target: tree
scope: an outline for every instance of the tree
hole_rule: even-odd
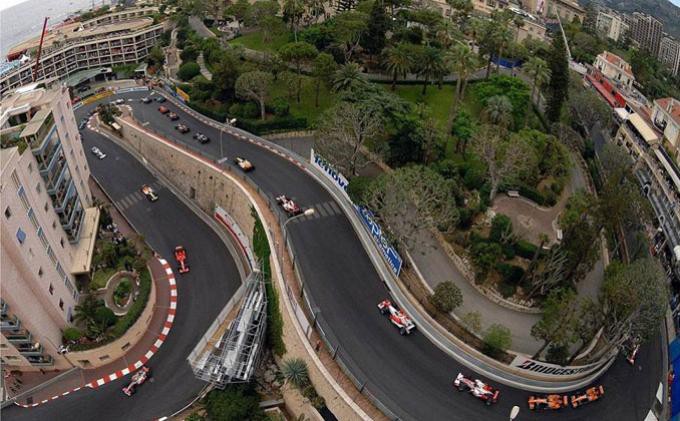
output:
[[[487,170],[491,184],[491,188],[488,200],[493,201],[496,195],[501,182],[509,179],[517,175],[527,163],[527,160],[532,156],[533,152],[526,143],[512,142],[505,142],[496,128],[488,125],[484,125],[475,133],[474,138],[473,146],[477,154],[487,165]]]
[[[524,27],[525,26],[525,22],[523,17],[519,15],[515,15],[512,19],[512,22],[515,27],[515,33],[514,42],[517,43],[520,31],[520,29]]]
[[[213,72],[213,77],[212,82],[216,89],[215,94],[216,98],[224,101],[228,101],[234,98],[235,94],[235,83],[240,73],[238,62],[231,54],[223,54]]]
[[[241,74],[237,80],[235,85],[236,95],[243,99],[256,101],[259,105],[260,109],[260,114],[261,120],[265,120],[265,104],[269,96],[269,95],[273,81],[273,76],[271,73],[260,71],[254,71]]]
[[[95,322],[101,326],[105,329],[111,326],[116,322],[117,318],[113,311],[107,307],[103,306],[99,306],[95,311],[94,318]]]
[[[636,260],[628,265],[614,261],[606,268],[604,281],[601,288],[599,299],[604,317],[604,326],[603,337],[611,347],[618,348],[632,338],[639,338],[642,343],[656,334],[665,314],[668,303],[668,292],[665,280],[666,277],[658,261],[651,258]]]
[[[417,57],[416,70],[421,77],[424,77],[423,86],[421,94],[426,95],[426,90],[431,78],[433,78],[445,71],[445,66],[442,53],[438,48],[426,46],[422,48],[421,52]]]
[[[581,299],[577,320],[578,321],[575,325],[574,330],[575,339],[579,340],[581,344],[572,354],[566,364],[571,364],[583,351],[588,346],[595,336],[602,325],[602,315],[600,311],[599,305],[589,298]]]
[[[329,90],[331,89],[333,81],[333,76],[338,66],[333,57],[333,56],[327,53],[320,53],[314,60],[312,70],[312,74],[315,79],[315,107],[319,107],[319,98],[320,88],[322,84]]]
[[[462,318],[462,321],[464,325],[468,327],[472,332],[477,333],[481,332],[482,326],[482,318],[481,314],[477,311],[467,312]]]
[[[73,342],[77,341],[81,338],[83,334],[82,333],[78,328],[72,327],[67,327],[63,332],[63,338],[65,342]]]
[[[342,65],[334,72],[332,84],[335,91],[344,91],[356,88],[361,89],[367,85],[366,79],[364,77],[360,65],[353,62],[349,62]]]
[[[450,132],[456,139],[456,151],[465,155],[468,143],[472,137],[474,132],[474,125],[470,114],[465,110],[460,110],[455,116],[452,128]]]
[[[429,300],[440,312],[449,313],[462,304],[463,300],[462,292],[460,290],[452,281],[446,281],[438,284],[434,289],[434,293],[429,296]]]
[[[542,310],[541,319],[532,326],[531,335],[538,340],[544,340],[543,344],[536,352],[532,358],[538,359],[547,346],[554,344],[570,346],[574,339],[573,330],[574,324],[578,321],[574,319],[577,315],[576,294],[572,289],[555,289],[549,293],[542,306]]]
[[[373,55],[380,54],[385,46],[386,42],[386,37],[385,35],[388,29],[388,22],[383,1],[381,0],[375,0],[373,3],[368,21],[367,28],[362,39],[361,44],[369,54]]]
[[[205,402],[205,406],[209,419],[225,421],[262,420],[266,419],[259,405],[260,398],[250,385],[229,385],[223,390],[213,390],[207,396]]]
[[[560,119],[563,103],[568,99],[569,73],[566,47],[562,36],[559,34],[553,37],[552,46],[548,60],[548,64],[550,72],[550,78],[548,86],[548,99],[546,113],[548,120],[552,122],[556,122]]]
[[[344,53],[345,62],[349,62],[355,49],[358,47],[363,34],[367,29],[367,18],[365,14],[357,11],[348,11],[336,15],[334,20],[335,24],[334,31],[334,37],[339,42],[340,46]]]
[[[304,14],[305,10],[304,0],[284,0],[282,9],[284,21],[289,22],[291,26],[291,29],[294,33],[294,41],[298,43],[297,34],[299,23],[301,19]]]
[[[505,96],[497,95],[488,99],[485,107],[483,111],[483,117],[487,122],[503,129],[507,129],[511,122],[513,107],[511,101]]]
[[[449,111],[449,115],[446,132],[450,134],[453,124],[453,120],[456,115],[456,111],[461,101],[463,100],[468,79],[473,72],[477,69],[478,63],[476,54],[464,43],[459,43],[454,46],[451,56],[452,70],[457,76],[455,95],[455,99],[452,103]]]
[[[240,26],[242,21],[246,20],[247,16],[251,13],[251,6],[248,0],[238,0],[225,8],[224,16],[232,16],[236,19],[239,31],[241,30]]]
[[[147,61],[151,66],[157,67],[161,67],[164,62],[165,56],[161,48],[156,45],[150,49]]]
[[[281,373],[286,383],[292,384],[292,385],[301,390],[310,383],[306,361],[300,358],[289,358],[282,361]]]
[[[358,175],[358,170],[373,161],[366,156],[365,144],[383,131],[383,120],[377,108],[364,106],[360,104],[345,102],[343,101],[325,112],[321,119],[317,132],[317,140],[314,145],[318,151],[330,160],[338,170],[352,176]]]
[[[447,180],[430,168],[416,165],[416,166],[403,167],[378,177],[366,194],[365,201],[370,209],[374,211],[384,227],[389,227],[391,233],[397,241],[410,247],[419,243],[421,234],[426,234],[427,230],[436,229],[446,232],[455,227],[459,214],[451,193],[457,188],[453,180]]]
[[[472,0],[445,0],[452,7],[452,11],[451,17],[454,22],[465,32],[467,31],[469,23],[470,16],[474,9],[474,6]]]
[[[550,75],[546,62],[538,57],[530,57],[528,61],[523,64],[522,69],[531,77],[532,81],[531,101],[540,105],[540,101],[536,101],[536,92],[538,91],[538,87],[544,84],[548,79]],[[525,112],[524,126],[526,126],[528,122],[529,112]]]
[[[608,130],[612,123],[612,114],[611,109],[607,103],[603,101],[599,95],[590,89],[585,89],[580,78],[572,77],[570,83],[568,106],[573,123],[584,131],[586,139],[590,137],[590,131],[598,122],[603,130]]]
[[[387,48],[384,52],[384,63],[387,71],[391,73],[393,77],[391,87],[393,92],[396,88],[397,80],[399,76],[405,78],[414,66],[412,50],[408,44],[400,43],[395,46]]]
[[[278,52],[282,59],[294,65],[298,74],[297,93],[297,101],[299,104],[301,97],[300,99],[302,75],[302,67],[307,64],[318,55],[318,50],[312,45],[306,42],[294,42],[283,45]]]
[[[482,351],[486,354],[494,358],[497,358],[503,354],[512,344],[512,335],[510,330],[506,327],[500,324],[493,324],[487,328],[483,336],[484,345]]]

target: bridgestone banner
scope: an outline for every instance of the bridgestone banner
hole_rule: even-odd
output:
[[[543,376],[571,376],[584,375],[592,372],[602,367],[609,359],[603,359],[595,363],[582,366],[561,366],[534,360],[523,356],[516,356],[510,365],[510,366],[527,372],[527,374],[533,374]]]

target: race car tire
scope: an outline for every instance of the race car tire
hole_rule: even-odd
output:
[[[406,332],[405,328],[401,328],[399,329],[400,335],[404,336],[406,333]]]
[[[379,310],[381,315],[386,315],[387,313],[387,309],[383,307],[384,308],[382,308]]]
[[[465,387],[461,384],[459,384],[457,388],[459,392],[460,392],[464,391]]]
[[[490,406],[492,402],[491,401],[487,399],[487,400],[484,401],[484,402],[486,406]]]

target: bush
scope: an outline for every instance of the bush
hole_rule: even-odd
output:
[[[512,233],[512,224],[511,220],[508,216],[501,214],[497,214],[492,221],[490,235],[489,237],[491,241],[499,243],[505,242]]]
[[[271,107],[273,114],[278,117],[284,117],[289,115],[290,109],[290,103],[283,98],[277,98],[272,101]]]
[[[151,288],[151,277],[145,265],[144,270],[138,272],[140,279],[140,283],[139,294],[136,299],[130,307],[127,314],[118,319],[115,325],[112,329],[112,333],[114,337],[120,337],[136,322],[146,306],[149,296]]]
[[[434,289],[434,293],[428,297],[430,301],[440,312],[449,313],[455,308],[461,305],[463,301],[463,297],[459,288],[451,281],[446,281],[438,284]]]
[[[478,270],[478,276],[484,277],[488,272],[501,258],[502,254],[502,250],[500,245],[496,243],[482,242],[478,242],[472,244],[471,251],[474,262]]]
[[[516,293],[517,285],[513,284],[509,284],[503,282],[498,285],[498,290],[502,297],[507,299],[508,298],[512,296]]]
[[[189,101],[187,105],[191,108],[200,113],[212,119],[220,122],[224,122],[227,118],[228,114],[224,109],[219,109],[210,108],[203,103],[198,102],[194,101]]]
[[[229,385],[223,390],[214,390],[210,392],[206,398],[205,408],[210,420],[232,421],[251,420],[263,420],[265,417],[259,405],[260,398],[251,387],[244,385]]]
[[[469,190],[480,190],[484,184],[486,180],[486,173],[484,169],[481,165],[474,165],[470,163],[466,163],[462,168],[463,174],[463,183],[465,187]]]
[[[570,356],[569,347],[564,345],[558,344],[551,344],[548,349],[546,355],[546,361],[550,363],[557,364],[564,366],[568,363]]]
[[[63,332],[63,337],[64,341],[68,342],[77,341],[83,336],[82,332],[77,328],[73,327],[67,327]]]
[[[104,306],[97,308],[95,313],[94,318],[96,322],[107,327],[111,326],[116,322],[117,318],[115,314],[114,314],[112,310]]]
[[[534,256],[538,247],[531,243],[525,240],[520,239],[514,243],[514,250],[517,255],[526,259],[533,259]]]
[[[511,331],[506,327],[499,324],[492,324],[485,332],[483,338],[484,344],[482,352],[493,358],[498,358],[511,346],[512,342]]]
[[[301,390],[305,389],[310,384],[308,370],[306,362],[300,358],[288,358],[283,361],[281,369],[281,373],[286,382],[291,384]]]
[[[241,112],[241,117],[249,119],[253,119],[259,117],[260,115],[260,111],[258,107],[255,103],[251,102],[246,102],[248,103],[243,104]]]
[[[180,56],[183,62],[192,62],[196,61],[197,57],[199,56],[199,52],[194,45],[189,45],[184,48],[181,53]]]
[[[517,286],[524,275],[524,270],[520,267],[514,265],[503,263],[497,263],[496,268],[501,275],[503,279],[503,283],[514,285]]]
[[[253,230],[253,249],[254,253],[261,263],[261,270],[264,277],[267,296],[267,315],[268,319],[267,328],[267,344],[278,356],[282,356],[287,351],[283,339],[283,320],[279,308],[278,299],[278,295],[272,284],[271,278],[270,257],[270,248],[264,228],[256,212],[252,208],[251,213],[255,220],[255,224]]]
[[[177,75],[180,79],[185,81],[189,81],[195,77],[200,74],[200,66],[196,62],[187,62],[182,64],[178,70]]]
[[[252,120],[240,119],[236,121],[236,126],[242,129],[257,135],[280,131],[297,130],[306,129],[308,125],[307,119],[303,117],[298,117],[288,116],[286,117],[278,117],[264,121],[258,120]]]
[[[350,179],[347,189],[347,193],[353,202],[359,204],[363,204],[364,200],[365,194],[369,189],[375,178],[364,176],[355,176]]]

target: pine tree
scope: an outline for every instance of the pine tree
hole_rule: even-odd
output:
[[[388,26],[387,18],[384,4],[382,0],[376,0],[373,4],[368,22],[368,27],[361,44],[371,55],[375,55],[381,53],[385,46],[386,42],[386,33]]]
[[[561,34],[556,34],[553,39],[552,46],[548,60],[551,75],[548,87],[548,100],[546,114],[547,118],[552,122],[557,122],[560,118],[562,107],[568,96],[569,76],[568,62],[564,40]]]

